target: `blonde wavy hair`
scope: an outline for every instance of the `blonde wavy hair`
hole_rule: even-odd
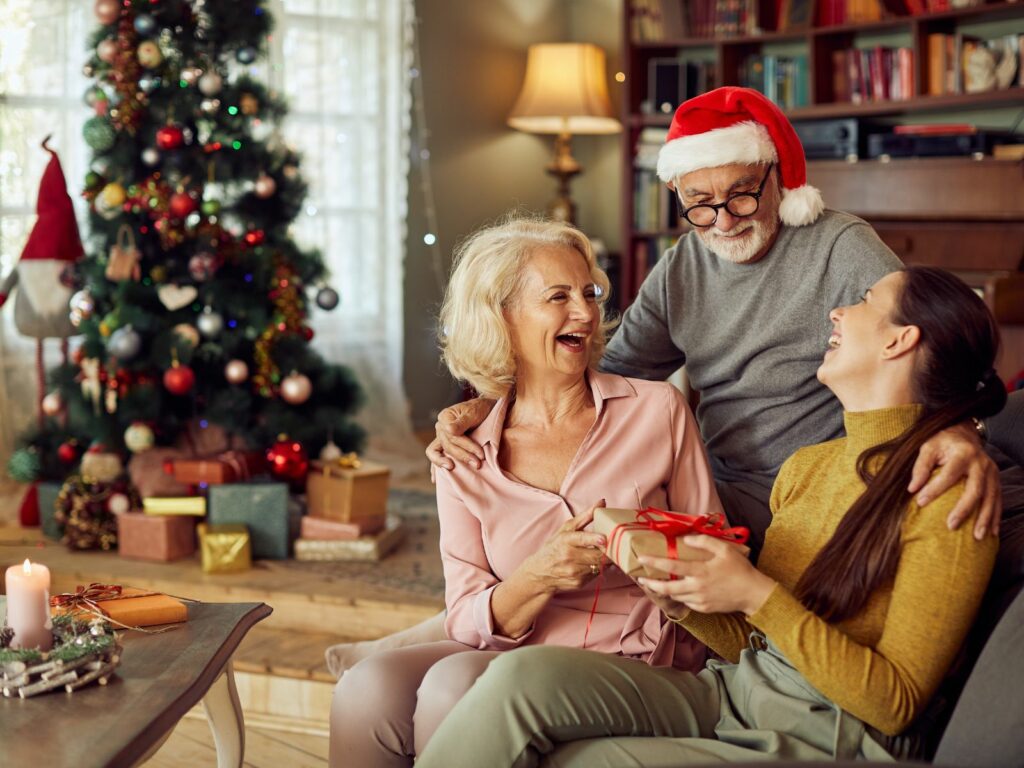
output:
[[[594,365],[602,357],[608,333],[618,321],[606,317],[605,304],[610,294],[608,276],[598,265],[590,242],[586,236],[570,224],[517,215],[473,234],[456,249],[451,276],[439,316],[438,328],[442,358],[453,376],[468,383],[481,395],[494,398],[504,396],[515,383],[516,363],[509,329],[502,311],[514,303],[520,291],[524,268],[535,249],[548,246],[563,246],[577,251],[586,260],[593,283],[599,288],[599,325],[592,342],[590,364]]]

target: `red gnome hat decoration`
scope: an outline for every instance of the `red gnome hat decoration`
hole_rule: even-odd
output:
[[[21,255],[21,260],[48,259],[69,262],[77,261],[84,253],[71,200],[67,192],[66,182],[57,153],[48,147],[49,136],[42,142],[42,147],[52,156],[44,172],[40,185],[36,207],[38,218]]]

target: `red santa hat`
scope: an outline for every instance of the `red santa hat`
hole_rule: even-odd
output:
[[[695,170],[733,164],[776,163],[781,177],[782,197],[779,213],[782,223],[792,226],[802,226],[814,222],[823,211],[824,205],[820,191],[806,183],[806,168],[803,148],[792,126],[780,109],[763,95],[755,90],[737,87],[722,87],[686,101],[675,112],[665,144],[659,152],[657,170],[659,178],[666,183]]]
[[[44,172],[40,185],[37,201],[37,220],[21,255],[21,260],[34,260],[41,259],[74,262],[84,254],[71,199],[67,192],[65,178],[57,154],[47,146],[50,136],[43,140],[42,147],[52,155]]]

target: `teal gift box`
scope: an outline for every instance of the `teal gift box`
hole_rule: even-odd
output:
[[[37,487],[40,523],[43,535],[50,539],[61,540],[63,535],[63,529],[57,522],[55,518],[56,503],[62,484],[54,482],[38,482]]]
[[[251,543],[252,557],[256,559],[286,559],[290,556],[291,548],[298,522],[295,516],[301,513],[294,503],[290,503],[287,484],[272,482],[246,482],[211,485],[208,490],[208,522],[213,525],[226,524],[243,524],[248,527]]]

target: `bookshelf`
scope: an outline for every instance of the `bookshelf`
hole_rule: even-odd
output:
[[[801,62],[790,70],[803,80],[797,92],[802,103],[783,109],[792,120],[862,117],[879,118],[884,122],[910,122],[953,111],[961,122],[969,122],[971,113],[984,113],[994,109],[1024,109],[1024,45],[1017,49],[1018,69],[1010,86],[982,92],[964,92],[964,75],[956,68],[956,82],[936,87],[929,49],[940,35],[959,43],[977,34],[988,40],[1012,34],[1024,44],[1024,1],[996,0],[978,5],[909,14],[906,9],[952,4],[946,0],[843,0],[849,7],[855,4],[862,18],[865,7],[877,17],[855,22],[826,25],[818,23],[799,29],[778,29],[779,4],[772,0],[626,0],[623,26],[625,90],[623,124],[623,227],[624,239],[620,306],[624,309],[633,300],[645,274],[658,255],[657,246],[683,234],[668,198],[658,198],[637,179],[643,174],[654,175],[643,167],[653,153],[657,135],[669,126],[673,110],[659,111],[651,92],[651,61],[673,59],[713,66],[713,85],[741,85],[759,58]],[[859,103],[838,98],[837,88],[843,85],[837,69],[847,52],[882,49],[905,50],[901,64],[907,68],[899,98],[862,98]],[[696,2],[715,9],[716,3],[739,9],[734,35],[672,34]],[[639,10],[669,10],[659,39],[644,39],[636,18]],[[835,0],[785,0],[781,5],[791,9],[800,5],[806,20],[809,8],[815,9],[810,21],[818,22]],[[975,161],[968,158],[949,158],[946,182],[955,182],[959,167]],[[832,167],[830,174],[858,174],[868,162]],[[834,201],[826,197],[827,204],[858,214],[858,200]],[[905,222],[926,221],[927,210],[903,212]],[[713,30],[704,11],[702,31]],[[658,207],[654,215],[645,209],[645,201]],[[894,159],[890,171],[902,162]],[[646,144],[647,161],[642,160]]]

